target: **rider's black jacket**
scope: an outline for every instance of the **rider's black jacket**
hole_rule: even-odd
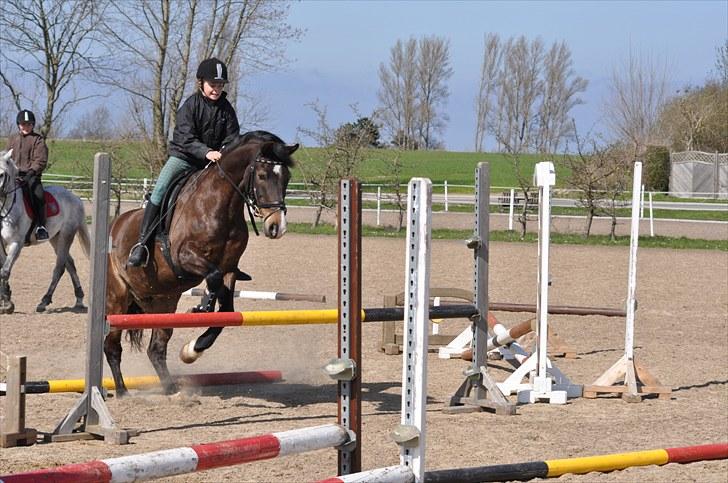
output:
[[[169,154],[189,162],[202,169],[208,162],[204,156],[211,150],[219,151],[239,136],[239,125],[235,111],[223,92],[220,98],[215,102],[205,97],[199,90],[186,100],[177,112],[177,121],[169,147]]]

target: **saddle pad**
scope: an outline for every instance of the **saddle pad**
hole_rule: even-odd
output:
[[[60,213],[60,208],[58,203],[56,199],[52,194],[45,190],[44,194],[46,211],[46,219],[57,215]],[[23,199],[26,213],[32,220],[34,217],[33,212],[31,207],[29,195],[24,189],[23,192]]]

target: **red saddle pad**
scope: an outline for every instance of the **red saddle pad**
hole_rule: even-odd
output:
[[[45,190],[44,195],[45,199],[46,215],[46,219],[57,215],[60,213],[60,208],[58,203],[54,196]],[[32,219],[33,215],[28,193],[23,192],[23,196],[24,204],[27,215]]]

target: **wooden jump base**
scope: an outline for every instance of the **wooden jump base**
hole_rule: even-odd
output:
[[[11,475],[0,476],[0,483],[25,483],[45,481],[76,483],[85,482],[141,481],[201,471],[329,448],[341,446],[349,440],[349,433],[339,425],[325,425],[268,434],[252,437],[191,446],[67,465]]]
[[[3,424],[0,428],[0,447],[30,446],[36,443],[37,432],[34,428],[25,428],[25,393],[21,390],[26,381],[26,368],[27,360],[26,356],[11,356],[0,352],[0,364],[7,369],[7,379],[6,388],[9,396],[5,399]]]
[[[326,303],[326,295],[302,294],[277,292],[261,291],[234,291],[234,298],[261,300],[292,301],[305,301],[321,303]],[[183,296],[206,296],[206,290],[202,288],[194,288],[182,293]]]
[[[545,478],[558,477],[567,473],[582,474],[593,472],[606,472],[624,469],[630,467],[656,465],[660,466],[670,463],[688,463],[707,460],[728,459],[728,443],[703,445],[642,451],[576,458],[549,460],[535,462],[456,469],[430,471],[425,474],[427,483],[441,483],[455,481],[462,483],[505,481],[517,480],[522,481],[534,478]]]
[[[196,386],[200,387],[211,386],[278,382],[282,380],[282,373],[278,371],[252,371],[250,372],[235,372],[179,375],[174,377],[175,383],[182,386]],[[60,380],[28,381],[23,384],[25,394],[66,393],[83,393],[85,389],[85,379],[72,379]],[[128,389],[145,389],[159,386],[159,378],[153,375],[148,376],[137,376],[125,377],[124,381]],[[103,387],[108,390],[115,390],[114,378],[103,378],[102,383]],[[0,396],[7,394],[5,383],[0,383]]]
[[[281,325],[332,324],[338,323],[339,315],[339,309],[324,309],[320,310],[300,310],[266,311],[197,313],[147,314],[134,314],[108,315],[107,320],[110,326],[117,329],[187,328],[202,327],[260,326]],[[404,316],[404,309],[400,307],[390,308],[370,308],[361,310],[362,322],[369,322],[402,320]],[[478,313],[473,305],[452,305],[450,306],[430,307],[430,316],[434,318],[453,318],[468,317]]]

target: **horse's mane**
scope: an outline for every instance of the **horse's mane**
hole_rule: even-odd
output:
[[[230,152],[239,147],[251,142],[257,142],[261,144],[266,143],[274,143],[273,150],[275,155],[279,160],[284,162],[289,167],[293,165],[293,161],[288,153],[285,149],[286,143],[278,136],[270,132],[262,130],[257,130],[253,131],[249,131],[241,135],[235,140],[224,147],[223,154]]]

